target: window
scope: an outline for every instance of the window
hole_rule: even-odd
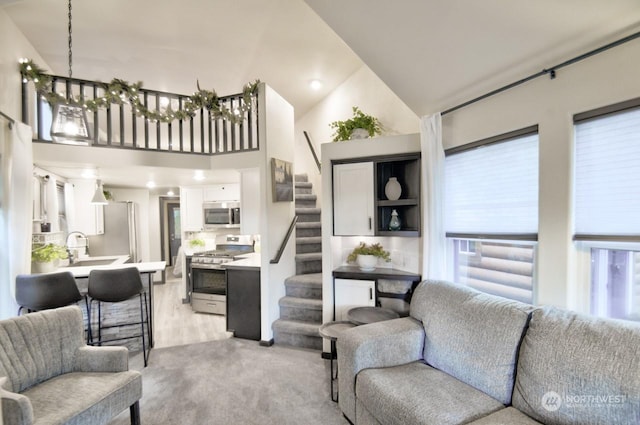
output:
[[[454,281],[471,286],[482,291],[526,302],[533,302],[535,259],[538,223],[538,143],[537,126],[535,126],[446,151],[445,168],[445,227],[449,244],[448,254],[449,276]]]
[[[575,154],[575,187],[574,194],[575,228],[574,240],[578,242],[579,250],[589,256],[589,268],[590,312],[599,316],[633,320],[640,320],[640,219],[640,172],[638,166],[640,162],[640,98],[574,116]]]

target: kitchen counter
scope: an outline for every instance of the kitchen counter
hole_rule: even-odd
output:
[[[226,269],[245,269],[260,270],[261,266],[261,253],[257,253],[253,252],[248,254],[238,255],[236,260],[229,262],[223,264]]]
[[[75,278],[89,277],[91,270],[98,269],[102,270],[129,267],[136,267],[142,273],[152,273],[164,270],[166,263],[164,261],[133,263],[127,263],[129,257],[125,255],[123,256],[101,257],[89,257],[82,260],[99,260],[113,258],[114,262],[109,264],[95,265],[63,267],[59,267],[56,271],[68,271],[72,273]]]

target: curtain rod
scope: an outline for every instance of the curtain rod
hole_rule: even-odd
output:
[[[12,129],[12,127],[15,123],[16,121],[12,118],[6,114],[1,111],[0,112],[0,116],[4,117],[5,119],[9,121],[9,129]]]
[[[441,113],[442,116],[502,92],[544,75],[549,74],[551,79],[556,78],[556,70],[567,66],[615,47],[633,40],[640,37],[640,32],[637,32],[628,36],[580,55],[556,65],[504,86],[489,92],[485,94],[455,106],[446,110]]]

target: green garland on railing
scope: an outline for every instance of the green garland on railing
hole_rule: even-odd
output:
[[[95,82],[99,87],[103,89],[104,93],[95,99],[85,99],[79,96],[69,98],[52,90],[52,77],[30,59],[20,59],[20,71],[24,82],[32,81],[37,91],[52,107],[56,104],[74,102],[93,112],[112,104],[130,104],[136,116],[142,116],[152,122],[160,122],[167,123],[176,120],[184,120],[195,116],[198,110],[204,107],[209,111],[213,119],[222,118],[234,123],[239,123],[243,121],[245,113],[251,108],[253,98],[257,91],[260,80],[256,80],[252,83],[247,83],[243,88],[241,104],[231,110],[220,103],[217,93],[213,90],[202,90],[197,82],[197,91],[183,102],[182,109],[173,110],[169,104],[164,111],[148,108],[140,98],[139,92],[142,86],[142,82],[132,83],[115,78],[109,83]]]

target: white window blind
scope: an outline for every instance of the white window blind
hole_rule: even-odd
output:
[[[538,133],[526,135],[449,155],[445,158],[445,229],[448,234],[510,235],[527,234],[538,234]]]
[[[640,240],[640,109],[634,109],[577,123],[575,127],[575,227],[576,239],[589,239],[589,236],[637,236]]]

